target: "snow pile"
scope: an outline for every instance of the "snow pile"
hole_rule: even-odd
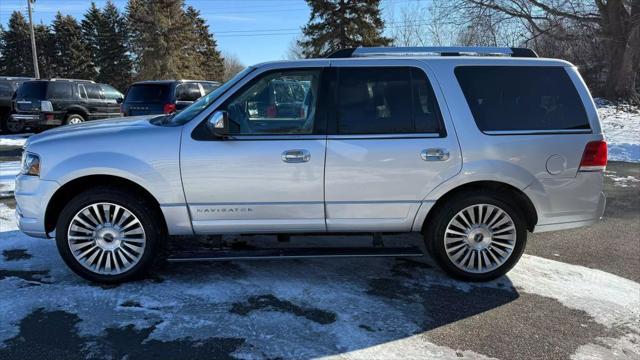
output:
[[[21,147],[24,146],[25,142],[26,142],[28,137],[33,134],[18,134],[16,135],[4,135],[0,136],[0,146],[17,146]]]
[[[595,101],[598,110],[603,132],[604,133],[608,144],[609,160],[614,161],[640,162],[640,108],[626,104],[614,104],[604,99],[596,98]]]
[[[628,187],[640,182],[640,179],[630,175],[626,176],[617,176],[615,171],[606,170],[608,171],[605,171],[605,176],[613,180],[614,182],[614,186],[623,187]]]
[[[9,162],[0,162],[0,198],[5,197],[12,196],[14,191],[15,185],[15,178],[20,170],[20,161],[11,161]]]

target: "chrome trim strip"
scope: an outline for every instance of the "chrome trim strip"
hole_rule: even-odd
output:
[[[404,139],[427,138],[441,138],[440,134],[436,133],[416,133],[414,134],[356,134],[352,135],[348,134],[332,135],[327,136],[328,139],[351,139],[355,140],[360,139]]]
[[[591,134],[593,130],[589,129],[569,129],[565,130],[503,130],[483,131],[484,134],[491,135],[528,135],[551,134]]]

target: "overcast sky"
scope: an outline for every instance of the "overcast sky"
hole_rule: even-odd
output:
[[[289,46],[300,33],[300,29],[309,19],[310,12],[305,0],[186,0],[186,3],[198,9],[206,20],[218,43],[219,48],[223,51],[237,55],[246,66],[264,61],[276,60],[285,58]],[[34,23],[50,24],[57,10],[81,19],[91,3],[87,0],[36,0],[34,7]],[[6,27],[11,12],[15,10],[23,11],[26,17],[26,0],[0,0],[0,24]],[[401,5],[415,0],[384,0],[383,7]],[[122,11],[125,7],[126,0],[113,0]],[[97,6],[102,7],[107,0],[95,0]]]

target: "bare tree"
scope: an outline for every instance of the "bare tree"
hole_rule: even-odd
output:
[[[399,14],[392,8],[388,9],[389,13],[387,23],[387,28],[391,38],[392,38],[395,46],[428,46],[431,42],[431,37],[429,31],[428,25],[430,21],[430,15],[427,8],[421,7],[419,3],[410,3],[408,6],[401,8]]]
[[[491,10],[522,21],[524,28],[531,30],[531,38],[544,37],[562,40],[567,34],[565,25],[569,23],[573,27],[583,27],[591,30],[595,28],[598,32],[591,32],[604,47],[606,54],[606,62],[604,94],[608,99],[628,99],[635,102],[640,102],[640,98],[636,90],[636,78],[640,68],[640,0],[471,0],[459,0],[455,2],[461,12],[472,12],[481,9]]]
[[[302,35],[300,33],[300,35],[293,39],[290,43],[287,52],[285,56],[286,59],[291,60],[303,59],[304,57],[303,49],[300,45],[300,43],[303,39]]]
[[[223,75],[223,81],[226,82],[246,67],[239,59],[235,54],[225,53],[223,55],[224,72]]]

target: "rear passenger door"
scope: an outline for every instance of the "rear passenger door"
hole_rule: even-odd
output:
[[[98,84],[88,83],[83,84],[86,91],[87,97],[87,108],[89,112],[89,120],[101,119],[109,117],[108,108],[100,87]]]
[[[407,231],[411,229],[414,218],[425,196],[440,183],[456,174],[462,168],[459,147],[452,129],[445,126],[448,115],[441,95],[434,90],[425,69],[410,66],[392,67],[352,67],[338,66],[334,71],[333,85],[335,114],[329,128],[326,159],[325,181],[326,222],[328,231]]]
[[[120,105],[119,101],[121,102],[123,98],[123,94],[111,86],[104,84],[100,84],[105,103],[105,107],[106,117],[117,117],[121,116]]]

